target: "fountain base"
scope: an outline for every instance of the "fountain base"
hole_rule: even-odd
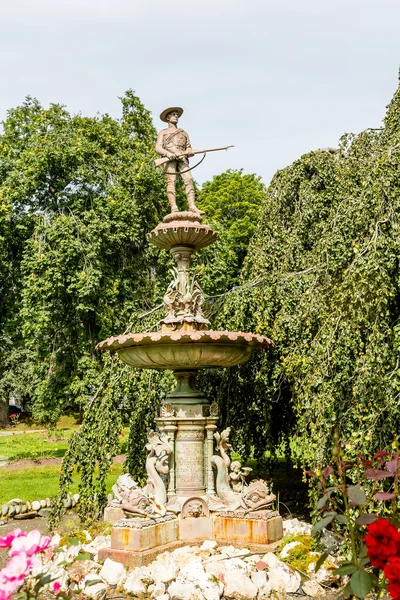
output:
[[[233,544],[238,547],[244,547],[264,553],[270,549],[270,545],[280,540],[283,534],[282,517],[275,511],[264,511],[263,518],[251,516],[226,516],[222,514],[215,514],[209,517],[185,517],[179,516],[164,522],[157,523],[138,529],[126,526],[121,521],[113,527],[111,535],[111,548],[106,548],[99,551],[100,560],[110,558],[121,563],[130,568],[147,564],[155,559],[158,554],[167,551],[171,551],[180,546],[196,544],[200,545],[205,540],[215,540],[222,545]],[[140,521],[136,519],[131,521]]]

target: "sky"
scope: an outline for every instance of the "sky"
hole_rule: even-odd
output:
[[[162,128],[158,113],[168,106],[181,105],[185,111],[179,123],[189,134],[193,149],[234,144],[230,151],[210,154],[193,174],[199,184],[230,168],[258,174],[267,185],[274,173],[310,150],[337,146],[341,134],[380,126],[385,109],[397,87],[400,58],[400,0],[197,0],[0,0],[0,120],[5,120],[8,109],[22,103],[26,95],[35,96],[45,107],[54,102],[64,104],[70,112],[88,115],[107,113],[117,118],[122,114],[119,97],[132,88],[152,113],[156,129]]]

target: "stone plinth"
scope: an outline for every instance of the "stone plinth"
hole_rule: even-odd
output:
[[[213,518],[213,538],[215,539],[231,541],[231,543],[238,542],[253,544],[270,544],[282,538],[283,534],[282,516],[276,515],[266,519],[252,518],[240,518],[229,516],[214,515]]]
[[[179,527],[177,518],[145,526],[140,527],[140,523],[138,523],[138,527],[122,526],[113,527],[111,534],[111,548],[116,550],[131,551],[137,552],[146,550],[173,542],[179,540]],[[131,519],[129,523],[136,524],[137,519]]]
[[[189,541],[211,539],[213,538],[213,520],[209,517],[203,517],[197,518],[191,517],[187,517],[179,520],[179,539]]]

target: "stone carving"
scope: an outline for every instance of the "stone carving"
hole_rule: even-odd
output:
[[[248,476],[252,469],[242,466],[239,461],[232,462],[228,453],[231,449],[231,445],[229,440],[230,428],[227,428],[220,433],[216,432],[214,435],[216,442],[216,448],[221,454],[212,456],[211,463],[217,470],[216,479],[216,493],[218,498],[211,496],[208,497],[210,509],[218,511],[222,510],[233,511],[240,509],[244,510],[248,512],[261,510],[272,504],[275,499],[275,495],[271,493],[265,481],[261,480],[256,480],[247,485],[245,478]]]
[[[173,404],[168,403],[161,405],[161,409],[160,414],[161,418],[165,418],[174,417],[175,415],[175,411],[172,405]]]
[[[256,511],[264,509],[272,504],[276,497],[273,493],[271,493],[265,481],[263,480],[253,480],[249,485],[244,487],[242,491],[243,505],[245,507],[250,511]]]
[[[136,517],[154,519],[165,514],[165,508],[157,503],[153,497],[148,496],[145,492],[132,478],[129,474],[125,473],[119,477],[116,483],[112,488],[115,497],[110,506],[120,507],[128,517]]]
[[[142,529],[153,526],[156,524],[170,521],[176,519],[176,515],[168,514],[168,513],[163,516],[158,515],[148,519],[131,518],[127,519],[121,519],[113,526],[116,527],[136,529]]]
[[[242,492],[246,484],[245,479],[253,469],[247,467],[243,467],[239,461],[233,461],[230,465],[230,471],[229,476],[230,480],[230,484],[232,488],[235,492]]]
[[[167,492],[165,483],[160,475],[166,475],[169,471],[169,455],[173,452],[173,448],[170,444],[168,434],[164,433],[158,433],[149,429],[147,436],[148,438],[148,443],[145,448],[150,451],[146,461],[146,469],[148,476],[147,485],[144,489],[146,495],[153,497],[158,505],[162,506],[166,504],[167,498]]]
[[[182,518],[189,517],[197,518],[202,517],[209,517],[210,513],[209,507],[204,499],[197,497],[192,497],[187,500],[183,505],[181,514]]]
[[[178,268],[171,269],[172,279],[163,298],[164,304],[167,309],[167,315],[161,322],[161,323],[174,325],[183,321],[192,322],[196,322],[203,325],[208,325],[209,321],[204,318],[203,309],[204,299],[198,282],[193,279],[190,283],[189,276],[189,271],[186,265],[186,258],[182,259],[182,253],[176,256],[178,263]],[[183,264],[179,263],[184,260]]]
[[[219,406],[217,401],[213,401],[210,406],[210,408],[209,412],[211,417],[217,418],[219,415]]]

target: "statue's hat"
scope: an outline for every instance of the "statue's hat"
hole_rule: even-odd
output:
[[[179,117],[183,114],[184,110],[180,107],[169,107],[162,111],[160,115],[160,119],[164,122],[167,122],[166,116],[170,113],[173,112],[177,112]]]

